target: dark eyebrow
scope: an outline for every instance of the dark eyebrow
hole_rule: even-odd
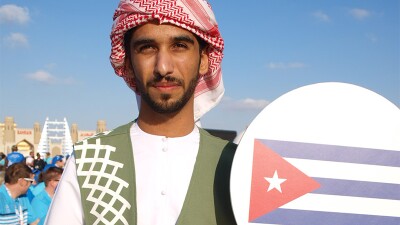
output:
[[[156,42],[152,39],[144,38],[142,39],[138,39],[133,41],[132,46],[135,47],[141,45],[153,43]]]
[[[176,42],[183,41],[183,42],[187,42],[193,44],[195,43],[194,39],[187,35],[182,35],[180,36],[175,37],[172,39]]]
[[[138,39],[133,41],[132,45],[135,49],[136,46],[149,44],[154,43],[155,43],[155,40],[150,38],[141,38],[143,39]],[[173,41],[176,42],[187,42],[193,44],[195,43],[194,39],[187,35],[180,35],[182,36],[177,36],[172,38]]]

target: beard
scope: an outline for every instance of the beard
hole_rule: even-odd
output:
[[[155,112],[163,114],[174,113],[180,111],[187,103],[194,94],[199,78],[196,76],[190,81],[188,87],[180,98],[176,100],[171,100],[171,94],[161,94],[159,102],[152,98],[146,88],[151,86],[155,83],[160,81],[164,79],[169,82],[174,82],[185,88],[183,80],[176,78],[168,76],[163,77],[159,76],[153,79],[153,80],[146,83],[146,87],[141,86],[143,85],[138,85],[140,94],[141,94],[142,100],[146,102]],[[136,80],[136,83],[139,84],[139,80]]]

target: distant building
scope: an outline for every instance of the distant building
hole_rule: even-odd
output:
[[[4,123],[0,123],[0,152],[7,154],[11,152],[11,148],[13,145],[17,145],[20,153],[28,157],[30,151],[38,152],[43,153],[43,149],[38,149],[39,145],[42,135],[42,130],[41,125],[37,122],[33,123],[33,128],[18,128],[15,122],[13,117],[5,117]],[[77,142],[101,132],[107,131],[106,125],[106,121],[102,120],[98,120],[96,130],[79,130],[77,124],[73,123],[69,129],[71,138],[73,143]],[[237,135],[236,131],[210,129],[206,129],[207,131],[216,136],[226,140],[233,141]],[[63,154],[63,144],[59,142],[55,142],[51,143],[48,143],[48,150],[52,156],[56,155]]]
[[[33,124],[33,128],[18,128],[15,122],[13,117],[5,117],[4,123],[0,123],[0,152],[7,154],[11,152],[11,148],[13,145],[17,145],[20,153],[26,156],[33,150],[35,152],[42,152],[38,148],[42,133],[42,131],[40,123],[36,122]],[[97,133],[107,131],[106,126],[106,122],[103,120],[98,120],[96,130],[79,130],[78,126],[75,122],[71,125],[70,132],[71,138],[73,143],[80,141]],[[58,142],[49,143],[49,151],[52,156],[62,154],[62,143]]]

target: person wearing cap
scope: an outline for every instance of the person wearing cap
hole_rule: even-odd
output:
[[[116,74],[123,77],[128,86],[137,94],[139,110],[138,118],[134,121],[108,132],[101,133],[77,143],[74,147],[74,153],[68,161],[62,178],[47,217],[46,224],[71,224],[178,225],[231,225],[236,224],[233,214],[229,192],[229,181],[231,165],[236,147],[233,143],[212,136],[196,124],[202,116],[219,102],[224,92],[221,68],[224,44],[210,6],[205,0],[175,0],[143,1],[121,0],[114,15],[114,22],[111,33],[112,49],[110,59]],[[69,218],[68,222],[62,223],[60,216]]]
[[[36,214],[40,219],[39,225],[45,224],[44,223],[45,219],[57,186],[61,177],[63,170],[62,168],[57,167],[53,165],[53,166],[46,168],[47,166],[44,169],[40,175],[39,180],[39,182],[43,182],[45,186],[45,188],[39,193],[35,196],[31,203],[32,207]]]
[[[5,183],[0,186],[0,224],[15,225],[29,224],[34,225],[39,223],[39,219],[34,212],[28,198],[26,196],[27,191],[31,184],[34,180],[33,175],[30,168],[23,163],[14,163],[6,169],[5,178]]]
[[[60,168],[64,168],[65,163],[64,160],[64,156],[62,155],[55,155],[57,156],[53,157],[52,162],[51,164],[55,166]]]

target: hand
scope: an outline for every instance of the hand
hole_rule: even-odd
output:
[[[38,219],[28,225],[38,225],[38,224],[40,220],[39,217]]]

